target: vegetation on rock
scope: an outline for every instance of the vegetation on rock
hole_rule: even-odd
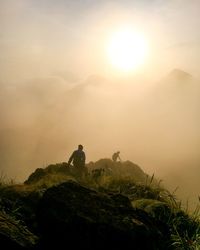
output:
[[[108,246],[120,249],[170,249],[174,250],[183,249],[200,249],[200,221],[198,209],[192,214],[182,208],[180,201],[157,181],[153,176],[149,176],[138,166],[130,161],[124,162],[113,162],[109,159],[102,159],[96,162],[91,162],[87,164],[88,173],[81,178],[73,167],[68,167],[66,163],[52,164],[45,168],[37,168],[23,184],[6,184],[2,182],[0,186],[0,240],[8,249],[23,249],[46,250],[53,246],[61,250],[61,245],[72,244],[78,248],[82,247],[86,249],[102,249]]]

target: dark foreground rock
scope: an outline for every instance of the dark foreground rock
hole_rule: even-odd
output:
[[[37,240],[38,242],[38,238],[30,232],[27,228],[22,225],[18,224],[20,223],[13,218],[12,218],[8,215],[2,212],[0,212],[0,246],[2,250],[4,249],[15,250],[28,250],[33,249],[36,245]]]
[[[75,182],[69,181],[48,189],[44,194],[39,203],[37,216],[41,239],[39,249],[70,249],[74,248],[81,249],[105,249],[109,247],[113,249],[134,249],[138,250],[143,249],[153,250],[158,249],[164,249],[168,240],[169,235],[164,225],[162,225],[143,211],[132,207],[128,198],[119,194],[108,194],[100,193],[82,186]]]

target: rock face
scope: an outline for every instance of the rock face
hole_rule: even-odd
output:
[[[87,166],[89,171],[96,169],[104,169],[105,171],[105,173],[110,174],[115,176],[126,177],[133,177],[136,182],[145,182],[147,175],[139,166],[130,161],[118,162],[114,162],[110,159],[101,159],[95,162],[89,162]]]
[[[4,213],[0,212],[0,241],[1,249],[18,250],[27,250],[32,249],[35,245],[38,238],[23,226],[19,224],[20,223],[16,221],[12,218]]]
[[[44,168],[37,168],[28,178],[24,183],[25,184],[35,184],[41,180],[42,180],[46,177],[48,178],[49,174],[57,174],[62,173],[64,175],[69,175],[70,173],[70,169],[68,167],[67,163],[64,162],[59,164],[49,165],[48,167]]]
[[[140,182],[144,183],[146,181],[147,175],[139,166],[130,161],[118,162],[114,162],[110,159],[101,159],[95,162],[90,162],[86,164],[86,168],[88,173],[95,173],[92,171],[97,170],[103,170],[102,174],[107,175],[117,176],[124,177],[132,177],[136,182]],[[40,181],[44,180],[46,178],[48,179],[51,174],[61,174],[64,176],[71,176],[76,178],[77,176],[77,172],[74,167],[68,167],[67,163],[63,162],[58,164],[53,165],[53,164],[43,169],[44,168],[37,168],[28,178],[24,183],[25,184],[36,184]]]
[[[119,194],[106,194],[95,191],[82,186],[75,182],[69,181],[48,189],[43,196],[39,203],[37,216],[41,237],[40,248],[45,250],[53,247],[53,249],[63,249],[62,245],[67,249],[75,248],[82,249],[103,249],[110,247],[117,249],[146,249],[151,250],[160,249],[164,249],[164,241],[168,240],[168,234],[163,226],[160,225],[144,211],[133,208],[128,198]]]
[[[25,184],[33,184],[39,180],[45,177],[46,174],[44,169],[42,168],[37,168],[28,178],[24,183]]]

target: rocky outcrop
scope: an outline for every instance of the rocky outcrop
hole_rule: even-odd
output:
[[[39,202],[37,216],[38,224],[40,231],[41,238],[40,245],[40,249],[49,249],[50,247],[56,249],[64,249],[60,246],[66,246],[66,250],[71,244],[73,248],[84,249],[103,249],[110,247],[117,249],[146,249],[150,250],[157,249],[166,249],[163,244],[169,239],[169,235],[165,226],[160,224],[153,218],[149,216],[146,212],[139,209],[133,208],[128,198],[120,194],[107,194],[95,191],[82,186],[73,181],[69,181],[52,187],[47,190]]]
[[[13,218],[6,214],[2,212],[0,212],[0,241],[1,249],[18,250],[29,250],[34,248],[38,239],[35,235],[34,235],[25,227]]]
[[[142,182],[144,183],[147,177],[147,175],[139,166],[134,163],[130,161],[126,161],[122,162],[123,161],[115,162],[114,162],[110,159],[101,159],[95,162],[89,162],[87,166],[89,171],[95,170],[98,169],[103,169],[105,174],[123,177],[131,177],[137,182]]]
[[[25,180],[24,184],[29,184],[27,185],[34,184],[38,184],[38,182],[43,181],[44,181],[46,177],[47,180],[51,174],[55,174],[70,175],[72,171],[71,170],[68,166],[68,164],[64,162],[62,163],[52,164],[48,166],[45,168],[38,168],[29,176],[27,180]]]
[[[148,175],[137,165],[130,161],[118,162],[114,162],[110,159],[101,159],[95,162],[89,162],[86,166],[87,173],[93,175],[94,173],[94,180],[96,175],[96,174],[101,175],[109,175],[121,177],[131,177],[135,180],[134,181],[143,183],[145,182]],[[25,184],[38,184],[41,180],[43,183],[45,179],[50,179],[50,176],[56,174],[60,174],[64,176],[70,176],[75,178],[79,177],[78,176],[76,169],[72,166],[69,167],[67,163],[63,162],[63,163],[52,164],[45,168],[37,168],[28,178],[24,183]],[[95,170],[103,170],[100,172]]]
[[[37,229],[37,225],[35,216],[37,208],[38,203],[44,192],[44,189],[34,189],[33,187],[24,185],[19,185],[15,185],[5,186],[4,188],[2,187],[0,191],[0,210],[13,217],[18,221],[24,222],[22,223],[27,226],[31,232],[36,233]]]

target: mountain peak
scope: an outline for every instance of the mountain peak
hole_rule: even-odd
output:
[[[174,69],[169,73],[168,77],[176,80],[188,80],[192,78],[192,75],[182,70],[176,68]]]

